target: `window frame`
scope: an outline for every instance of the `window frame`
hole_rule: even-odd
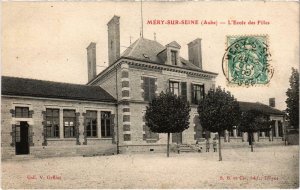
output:
[[[46,138],[60,138],[60,111],[59,109],[51,108],[46,108]],[[57,111],[57,116],[54,115],[54,111]],[[48,115],[48,111],[51,111],[51,115]],[[48,131],[48,130],[50,127],[50,137]],[[57,125],[54,122],[56,119]],[[48,121],[51,122],[49,126]]]
[[[177,66],[178,65],[177,62],[177,56],[178,52],[174,50],[171,50],[171,64]]]
[[[85,122],[85,129],[86,137],[89,138],[97,138],[98,136],[98,127],[97,123],[98,125],[97,118],[97,111],[93,110],[88,110],[86,111]],[[91,133],[90,134],[90,135],[87,134]]]
[[[195,104],[199,104],[199,103],[203,98],[204,100],[205,94],[205,89],[204,84],[196,84],[192,83],[192,103]],[[199,100],[198,97],[198,92],[199,94]]]
[[[156,95],[156,83],[155,85],[156,78],[153,77],[143,76],[143,84],[144,96],[143,94],[144,101],[152,101],[152,100]]]
[[[101,111],[100,114],[101,130],[101,138],[111,138],[113,137],[111,127],[112,123],[111,122],[111,117],[112,113],[109,111]],[[103,117],[105,113],[109,115],[107,117]],[[106,123],[109,122],[109,124]]]
[[[29,114],[30,110],[29,112],[29,107],[20,106],[16,106],[15,109],[15,117],[18,118],[29,118]],[[18,113],[18,109],[20,109],[20,112],[19,112]],[[26,110],[27,110],[27,113],[23,111]],[[20,115],[18,114],[20,113]]]
[[[180,82],[178,81],[174,81],[170,80],[169,83],[169,91],[172,93],[178,95],[176,96],[180,96]],[[176,88],[175,88],[174,84],[177,84],[177,94],[175,93],[174,92]]]
[[[64,138],[75,138],[76,136],[76,127],[75,129],[76,123],[76,110],[72,109],[64,109],[63,112],[63,124],[64,134]],[[68,112],[74,112],[74,116],[66,116],[65,113],[66,112],[70,111]],[[71,127],[70,125],[72,121],[73,123],[73,124]],[[66,122],[68,122],[68,125],[66,125]],[[69,135],[66,135],[67,134]]]

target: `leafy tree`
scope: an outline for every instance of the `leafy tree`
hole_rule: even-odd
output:
[[[287,97],[286,101],[287,107],[286,112],[287,110],[287,118],[289,119],[290,125],[291,126],[296,129],[299,129],[299,73],[297,69],[292,68],[292,74],[289,80],[290,84],[290,89],[289,87],[286,93]]]
[[[175,95],[169,92],[165,93],[161,92],[159,96],[154,98],[149,104],[146,109],[145,117],[146,121],[146,125],[149,127],[152,132],[161,133],[167,133],[168,138],[167,147],[167,157],[169,157],[169,149],[170,133],[178,133],[183,131],[189,127],[189,120],[190,116],[189,114],[190,110],[190,106],[188,102],[183,98]]]
[[[239,128],[242,132],[246,132],[248,133],[249,145],[251,145],[251,152],[253,152],[254,131],[255,132],[262,131],[266,132],[270,131],[270,124],[271,124],[270,120],[269,115],[265,114],[261,111],[255,110],[251,110],[243,112],[242,112],[241,116],[241,120]]]
[[[219,161],[222,161],[221,146],[221,135],[224,130],[232,130],[233,126],[237,126],[240,118],[240,113],[239,104],[231,93],[227,91],[227,92],[219,86],[217,89],[210,89],[204,99],[200,101],[198,108],[199,117],[201,125],[204,129],[209,131],[218,133],[219,143]]]

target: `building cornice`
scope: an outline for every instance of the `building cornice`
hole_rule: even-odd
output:
[[[121,64],[125,63],[132,66],[135,66],[141,69],[144,68],[153,69],[153,71],[158,70],[162,70],[174,72],[183,73],[187,74],[189,76],[193,76],[197,77],[213,79],[217,77],[218,73],[211,72],[207,71],[198,70],[186,68],[183,68],[175,66],[162,64],[157,63],[150,60],[141,60],[133,58],[121,57],[116,62],[105,69],[100,73],[92,80],[88,83],[86,84],[88,85],[92,85],[104,78],[117,68],[119,68]]]

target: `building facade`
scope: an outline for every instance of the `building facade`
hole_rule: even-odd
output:
[[[88,83],[84,85],[79,85],[10,77],[2,77],[1,133],[2,141],[2,159],[12,158],[16,155],[23,154],[39,157],[106,154],[110,153],[142,151],[161,151],[166,148],[167,136],[151,132],[146,125],[144,116],[148,103],[162,91],[168,91],[185,98],[191,104],[190,121],[190,127],[181,133],[171,134],[171,143],[182,144],[193,144],[197,141],[202,142],[206,138],[213,138],[215,134],[203,130],[198,117],[197,108],[198,102],[203,99],[208,90],[215,87],[215,80],[218,74],[202,69],[201,39],[197,38],[188,44],[188,60],[179,55],[182,47],[175,41],[163,45],[156,41],[147,39],[141,37],[128,47],[124,52],[120,54],[120,27],[119,17],[115,16],[108,22],[108,48],[109,66],[96,76],[96,43],[91,43],[87,48]],[[262,104],[239,102],[242,110],[253,109],[258,109],[270,114],[275,123],[269,134],[257,133],[255,137],[256,141],[282,141],[284,130],[283,121],[284,115],[281,111]],[[236,127],[233,131],[224,131],[223,138],[225,142],[247,142],[247,134],[239,132]]]

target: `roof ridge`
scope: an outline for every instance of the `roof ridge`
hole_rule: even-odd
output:
[[[45,82],[57,83],[62,84],[74,85],[85,86],[90,86],[92,85],[80,84],[76,83],[60,82],[48,80],[37,79],[31,78],[18,77],[10,76],[1,76],[1,78],[5,77],[6,78],[13,78],[20,79],[31,80]]]

